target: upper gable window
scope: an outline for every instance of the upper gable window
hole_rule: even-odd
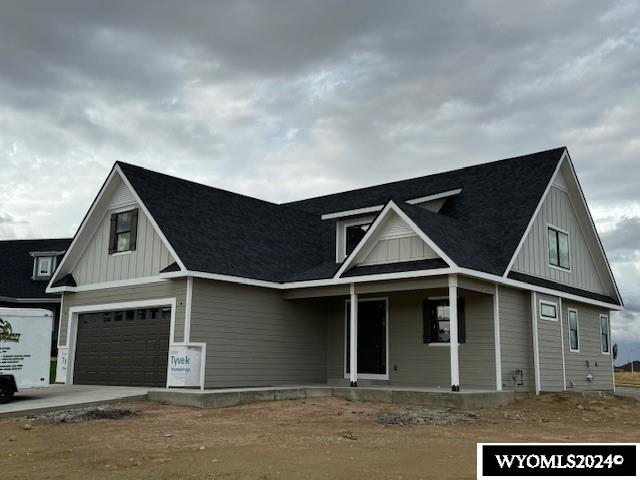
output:
[[[560,268],[567,270],[570,270],[569,235],[568,233],[552,227],[548,227],[548,242],[549,262],[550,266]]]
[[[370,226],[370,223],[363,223],[359,224],[347,225],[345,228],[345,256],[350,255],[356,247],[362,238],[364,237]]]
[[[109,252],[110,254],[122,252],[132,251],[136,249],[137,224],[138,220],[138,209],[133,209],[127,211],[114,213],[111,215]]]
[[[36,277],[49,277],[52,275],[54,268],[54,257],[50,256],[40,256],[36,258]]]

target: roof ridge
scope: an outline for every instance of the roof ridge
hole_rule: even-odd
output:
[[[209,185],[204,183],[191,180],[146,168],[141,166],[120,161],[114,162],[127,168],[131,168],[167,178],[173,181],[183,182],[198,187],[212,190],[233,196],[240,197],[265,204],[271,207],[284,208],[315,217],[316,216],[306,211],[294,208],[286,204],[281,204],[260,198]],[[122,172],[126,175],[126,172]]]
[[[567,149],[566,145],[553,148],[516,156],[469,165],[454,169],[441,171],[429,174],[412,177],[355,188],[312,197],[304,198],[280,204],[281,205],[292,205],[309,201],[350,193],[367,190],[373,188],[394,185],[440,175],[449,174],[453,172],[461,171],[490,165],[498,163],[511,161],[527,157],[550,153],[556,151],[563,151]]]

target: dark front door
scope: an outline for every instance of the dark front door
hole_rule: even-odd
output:
[[[79,315],[74,368],[74,384],[80,384],[135,386],[166,386],[166,381],[171,308],[151,308],[144,309],[104,312]]]
[[[387,335],[387,309],[386,300],[360,300],[358,304],[358,374],[368,374],[383,375],[387,374],[386,363]],[[348,303],[347,312],[346,372],[350,372],[350,309]]]

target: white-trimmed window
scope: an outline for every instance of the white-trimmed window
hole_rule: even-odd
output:
[[[369,223],[359,223],[357,224],[352,224],[344,226],[345,232],[344,236],[345,240],[345,257],[348,257],[358,244],[365,235],[369,228],[371,224]]]
[[[606,315],[600,315],[601,349],[602,354],[609,354],[610,350],[610,340],[609,321],[609,317]]]
[[[539,314],[541,319],[556,321],[558,320],[558,305],[552,302],[541,300],[539,307]]]
[[[548,225],[548,253],[549,265],[552,267],[570,271],[570,252],[569,233]]]
[[[369,229],[372,223],[375,219],[375,216],[369,215],[345,219],[341,219],[336,222],[336,262],[342,262],[347,258],[358,245]]]
[[[36,260],[36,277],[49,277],[52,275],[54,267],[54,257],[50,256],[39,256]]]
[[[571,352],[579,352],[579,337],[578,314],[578,310],[571,308],[568,311],[569,343]]]

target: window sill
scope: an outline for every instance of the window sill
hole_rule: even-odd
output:
[[[548,268],[549,267],[553,269],[558,270],[562,272],[568,273],[572,273],[572,269],[570,268],[566,268],[559,266],[554,265],[552,264],[548,264]]]
[[[133,252],[133,250],[128,250],[126,251],[116,252],[109,254],[112,256],[118,256],[132,254]]]
[[[448,347],[450,346],[450,342],[431,342],[433,343],[428,343],[427,346],[434,347]],[[460,344],[462,343],[458,343],[458,346],[462,345]]]
[[[580,353],[580,350],[578,350],[570,349],[570,353]]]
[[[558,318],[542,317],[541,315],[540,319],[543,320],[555,322],[559,321],[558,320]]]

